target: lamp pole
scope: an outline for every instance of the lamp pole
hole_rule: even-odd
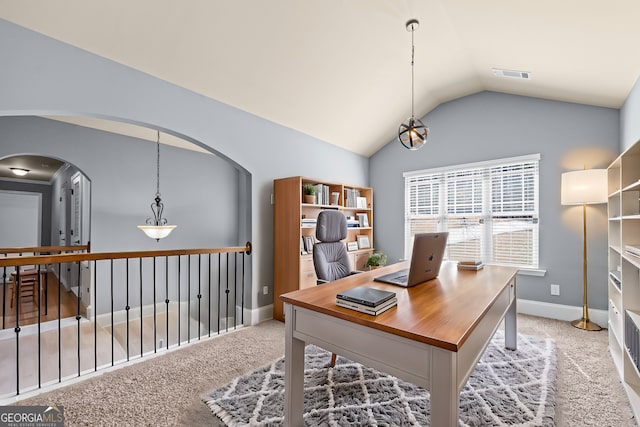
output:
[[[577,328],[590,331],[600,331],[602,328],[597,324],[590,321],[588,313],[587,292],[587,247],[586,204],[582,203],[583,217],[583,313],[582,318],[571,322],[572,325]]]

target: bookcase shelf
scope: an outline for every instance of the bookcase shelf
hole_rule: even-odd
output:
[[[637,142],[612,162],[608,169],[608,254],[609,282],[608,286],[609,304],[609,349],[627,394],[636,419],[640,419],[640,332],[640,257],[629,254],[627,245],[640,245],[640,142]]]
[[[274,180],[274,319],[284,320],[283,305],[279,298],[281,294],[316,285],[317,280],[311,254],[303,253],[305,237],[315,240],[315,220],[321,211],[330,209],[342,211],[347,218],[354,217],[350,224],[359,226],[348,227],[345,244],[368,239],[369,248],[359,247],[355,250],[349,252],[352,268],[358,270],[366,270],[366,262],[373,250],[373,190],[368,187],[357,186],[297,176]],[[306,203],[303,192],[304,185],[311,185],[317,190],[312,203]]]

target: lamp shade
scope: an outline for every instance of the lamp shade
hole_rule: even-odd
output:
[[[160,225],[156,226],[150,225],[141,225],[137,227],[145,233],[149,237],[158,240],[166,237],[178,226],[174,225]]]
[[[588,170],[581,170],[563,173],[561,177],[561,205],[567,205],[592,204],[606,203],[608,196],[608,181],[606,169],[590,169]]]

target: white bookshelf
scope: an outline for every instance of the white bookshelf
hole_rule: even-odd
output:
[[[640,141],[619,156],[608,168],[608,262],[609,275],[608,279],[609,345],[610,352],[627,394],[636,419],[640,419],[640,261],[640,257],[632,255],[625,249],[627,245],[640,245]]]

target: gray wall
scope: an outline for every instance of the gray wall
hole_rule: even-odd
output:
[[[64,160],[75,166],[90,179],[92,196],[91,223],[92,251],[105,251],[224,246],[235,245],[238,239],[238,187],[237,170],[226,161],[214,156],[161,145],[161,191],[167,219],[179,226],[169,237],[158,242],[148,238],[135,227],[152,215],[149,207],[155,197],[156,183],[156,148],[155,143],[35,117],[0,117],[0,157],[22,150]]]
[[[639,77],[620,111],[620,129],[621,127],[620,152],[624,151],[640,139],[640,79]]]
[[[91,243],[93,252],[112,251],[235,246],[238,242],[239,218],[239,183],[237,169],[227,161],[215,156],[161,145],[161,191],[167,219],[179,226],[170,236],[158,242],[145,236],[136,226],[143,224],[146,218],[152,216],[150,205],[155,197],[156,183],[156,148],[155,143],[35,117],[0,117],[0,158],[18,152],[35,153],[64,160],[75,166],[60,175],[60,180],[69,180],[76,167],[91,180]],[[107,310],[108,287],[99,286],[97,291],[98,314]]]
[[[618,155],[619,139],[619,110],[602,108],[487,92],[483,92],[443,104],[427,115],[423,120],[430,128],[429,142],[421,150],[411,153],[394,140],[374,155],[370,162],[370,184],[375,190],[375,236],[376,246],[388,253],[390,259],[395,260],[403,257],[404,213],[404,183],[402,172],[537,153],[541,153],[540,168],[540,268],[548,270],[544,277],[519,276],[519,298],[576,306],[582,306],[582,212],[580,207],[561,206],[560,201],[560,177],[563,172],[583,168],[605,168]],[[589,307],[607,309],[607,234],[606,205],[588,206],[588,253]],[[561,294],[558,298],[550,296],[550,283],[561,284]]]
[[[3,59],[0,73],[0,116],[57,114],[88,115],[146,125],[183,137],[215,152],[238,170],[240,184],[238,205],[244,208],[240,212],[238,245],[250,238],[254,245],[249,274],[252,286],[247,297],[249,307],[265,306],[272,302],[273,294],[262,295],[262,285],[273,286],[273,212],[270,200],[273,179],[293,175],[301,175],[362,185],[368,184],[368,159],[176,86],[129,68],[25,29],[0,19],[0,55]],[[92,224],[92,242],[116,249],[137,249],[150,243],[132,236],[125,241],[111,239],[109,229],[122,224],[134,226],[147,214],[144,207],[133,209],[133,205],[138,203],[138,197],[124,194],[122,204],[93,201],[93,209],[99,210],[91,219],[104,225]],[[187,163],[174,166],[192,174],[189,183],[180,189],[192,195],[195,206],[204,188],[225,186],[225,182],[203,182],[197,169]],[[141,186],[136,191],[145,191],[144,201],[156,190],[147,186],[150,171],[142,170],[126,177],[126,182]],[[168,207],[167,216],[179,223],[181,212],[169,188],[161,190]],[[92,195],[116,196],[105,184],[97,185],[94,174],[84,171],[92,181]],[[175,239],[160,243],[166,247],[189,246],[202,246],[201,240],[180,241],[178,232]],[[119,185],[123,179],[116,170],[104,170],[101,174]],[[122,154],[109,149],[102,161],[113,162],[119,160]],[[146,156],[149,148],[136,154],[136,160]],[[184,221],[181,233],[190,225]],[[109,216],[101,217],[101,212],[109,212]],[[205,246],[216,245],[209,240]],[[228,208],[218,205],[218,210]]]
[[[251,239],[254,245],[249,276],[253,285],[247,295],[251,308],[271,304],[273,295],[262,295],[262,285],[272,286],[273,211],[270,202],[273,178],[300,175],[375,187],[376,246],[388,252],[392,260],[403,256],[403,171],[541,152],[541,267],[548,270],[544,278],[520,278],[520,297],[577,306],[581,305],[581,237],[579,209],[560,205],[559,185],[561,172],[588,167],[606,167],[619,151],[620,137],[619,112],[615,110],[489,93],[482,93],[444,104],[429,114],[425,120],[431,127],[430,143],[419,152],[410,152],[393,142],[368,159],[121,65],[0,20],[0,53],[4,59],[0,74],[0,115],[80,114],[120,120],[150,126],[183,137],[215,152],[237,170],[238,201],[233,208],[221,207],[239,215],[237,245]],[[122,195],[122,204],[110,203],[110,197],[121,197],[104,184],[95,186],[97,176],[81,168],[92,181],[92,195],[103,193],[105,199],[93,202],[94,214],[92,228],[92,242],[116,250],[138,249],[152,244],[144,238],[130,234],[126,240],[113,239],[108,231],[113,227],[134,226],[147,215],[147,206],[138,207],[140,197],[144,201],[153,196],[153,184],[147,186],[150,169],[135,171],[124,180],[116,170],[101,170],[102,177],[119,184],[140,185],[130,194]],[[603,206],[589,208],[589,248],[590,306],[606,309],[606,219]],[[162,191],[169,219],[180,224],[175,239],[161,242],[166,247],[203,246],[197,236],[184,242],[178,237],[189,224],[179,222],[184,213],[164,180]],[[174,164],[164,170],[174,167],[192,173],[189,183],[182,187],[197,204],[202,189],[215,184],[201,181],[199,172],[191,166]],[[630,115],[637,110],[640,94],[630,98],[625,112]],[[561,297],[550,298],[549,283],[561,284]],[[109,149],[102,161],[117,162],[122,154]],[[148,158],[148,147],[131,155],[137,159]],[[29,151],[18,146],[13,148],[19,152]],[[216,245],[208,240],[204,246]]]

